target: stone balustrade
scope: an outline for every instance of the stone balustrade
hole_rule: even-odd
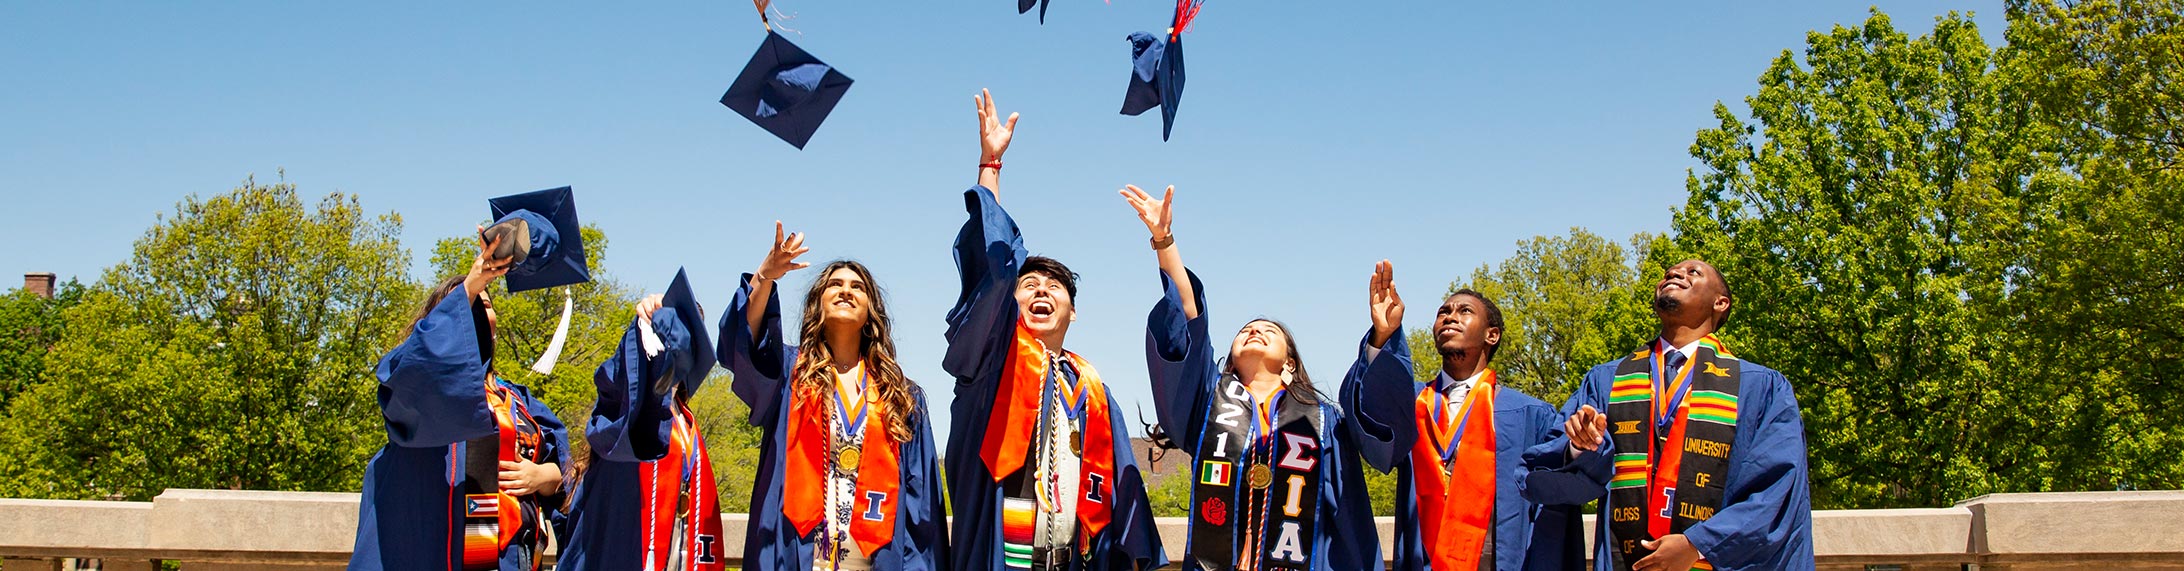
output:
[[[71,501],[0,499],[0,571],[60,571],[69,559],[99,558],[105,571],[151,571],[159,561],[176,561],[184,571],[263,571],[340,568],[346,562],[356,523],[358,494],[200,490],[169,490],[150,502]],[[1981,496],[1947,508],[1819,511],[1814,514],[1815,546],[1821,568],[1911,571],[1976,569],[2184,569],[2184,491],[2009,494]],[[723,513],[726,554],[741,554],[747,515]],[[1161,518],[1160,527],[1172,559],[1180,559],[1185,534],[1183,518]],[[1392,544],[1393,520],[1380,518],[1383,549]]]

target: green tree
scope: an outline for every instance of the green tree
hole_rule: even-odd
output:
[[[1782,370],[1796,387],[1808,431],[1816,507],[1931,506],[1983,493],[2178,485],[2178,421],[2159,413],[2178,403],[2177,358],[2179,196],[2174,171],[2178,133],[2163,115],[2177,103],[2177,4],[2043,3],[2013,4],[2008,47],[1990,50],[1971,21],[1954,14],[1938,19],[1931,34],[1912,39],[1877,11],[1863,25],[1810,34],[1803,62],[1786,51],[1761,77],[1747,121],[1717,103],[1718,126],[1699,132],[1691,153],[1704,165],[1687,178],[1688,203],[1674,213],[1675,240],[1656,260],[1688,256],[1711,260],[1728,276],[1739,302],[1725,330],[1740,356]]]
[[[2010,235],[2022,241],[2007,278],[2012,290],[1990,321],[2019,334],[2004,337],[1996,367],[2016,380],[2006,397],[2027,403],[2043,434],[1991,452],[1999,486],[2009,490],[2173,488],[2184,484],[2184,466],[2173,453],[2184,441],[2184,423],[2171,414],[2184,399],[2184,246],[2184,130],[2184,1],[2073,1],[2021,0],[2010,3],[2010,27],[1998,72],[2008,83],[2007,97],[2024,100],[2038,126],[2052,132],[2052,143],[2029,150],[2056,164],[2029,177],[2028,206],[2002,220],[2022,229]],[[2017,427],[1993,427],[1988,434],[2006,436]]]
[[[18,289],[0,298],[0,414],[4,412],[12,397],[32,388],[42,377],[44,359],[49,350],[64,336],[66,328],[63,312],[81,302],[86,288],[73,279],[58,285],[49,300],[24,289]]]
[[[63,312],[67,333],[44,359],[44,381],[10,402],[8,423],[0,427],[0,495],[43,498],[150,497],[169,487],[329,490],[356,490],[366,455],[381,436],[370,377],[379,354],[407,319],[416,288],[405,279],[397,215],[368,216],[353,197],[334,193],[308,206],[290,184],[261,185],[248,180],[241,187],[205,200],[192,195],[136,242],[131,259],[109,269],[79,303]]]
[[[1572,228],[1566,236],[1540,236],[1520,242],[1515,253],[1495,266],[1475,269],[1468,284],[1451,284],[1449,293],[1468,287],[1491,298],[1502,311],[1505,325],[1492,365],[1506,385],[1559,406],[1576,387],[1589,367],[1620,357],[1655,334],[1646,324],[1652,317],[1643,300],[1650,300],[1649,278],[1658,274],[1643,267],[1653,237],[1640,233],[1625,247],[1581,228]]]

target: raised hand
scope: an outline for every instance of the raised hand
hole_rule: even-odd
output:
[[[1392,263],[1385,259],[1376,264],[1375,271],[1369,283],[1369,303],[1372,326],[1372,335],[1371,344],[1376,347],[1385,344],[1389,339],[1401,326],[1405,308],[1393,281]]]
[[[1576,412],[1565,420],[1565,433],[1568,437],[1573,454],[1581,451],[1598,450],[1604,443],[1608,422],[1606,417],[1590,405],[1582,405]]]
[[[483,238],[484,227],[482,225],[477,228],[481,235],[478,241],[479,251],[463,282],[466,294],[472,299],[476,299],[492,281],[505,275],[512,265],[509,259],[501,258],[489,258],[487,253],[497,250],[503,237],[497,236],[489,242]]]
[[[1172,237],[1172,209],[1174,193],[1174,186],[1168,186],[1162,198],[1155,199],[1135,185],[1126,185],[1124,189],[1118,191],[1131,205],[1137,212],[1139,218],[1147,227],[1154,242],[1163,242]]]
[[[650,294],[641,299],[635,306],[635,311],[638,319],[649,321],[653,313],[664,305],[664,294]]]
[[[980,95],[974,96],[980,128],[981,148],[980,160],[982,164],[999,162],[1011,143],[1013,132],[1019,117],[1018,113],[1009,114],[1004,124],[999,115],[989,90],[982,89]]]
[[[809,248],[804,247],[804,233],[784,233],[782,222],[776,221],[776,234],[771,246],[755,273],[759,278],[769,281],[778,280],[788,272],[807,268],[810,264],[795,261],[799,257],[808,252]]]

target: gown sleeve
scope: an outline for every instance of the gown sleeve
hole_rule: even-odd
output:
[[[1165,295],[1149,313],[1146,336],[1147,361],[1157,413],[1162,428],[1183,451],[1195,453],[1206,417],[1209,398],[1218,377],[1207,330],[1209,317],[1203,286],[1196,275],[1185,270],[1195,293],[1200,315],[1194,320],[1185,316],[1179,290],[1166,273],[1160,273]]]
[[[1321,551],[1327,554],[1316,571],[1379,571],[1385,567],[1371,501],[1360,462],[1346,448],[1354,448],[1356,440],[1346,415],[1336,406],[1323,406],[1334,427],[1323,457],[1328,464],[1325,474],[1329,478],[1323,488],[1320,509],[1325,522],[1319,530]]]
[[[956,238],[954,253],[961,280],[961,295],[946,317],[948,347],[943,359],[943,368],[956,378],[959,384],[993,380],[998,376],[990,374],[1004,363],[1013,336],[1017,309],[1012,288],[1018,269],[1027,256],[1018,227],[989,189],[979,186],[964,192],[969,217]]]
[[[1685,530],[1686,538],[1717,568],[1744,568],[1764,565],[1810,530],[1802,529],[1810,510],[1805,448],[1800,413],[1786,379],[1775,371],[1764,371],[1755,404],[1762,405],[1749,440],[1736,442],[1732,453],[1740,459],[1730,473],[1740,476],[1726,482],[1721,509],[1712,517]]]
[[[671,438],[672,420],[670,396],[665,392],[655,391],[651,381],[665,366],[664,359],[649,359],[645,356],[636,322],[633,317],[611,356],[595,370],[594,381],[598,396],[586,428],[586,438],[594,455],[603,460],[617,462],[637,462],[653,460],[666,456]]]
[[[469,295],[460,285],[412,327],[408,337],[379,360],[375,373],[379,381],[377,394],[391,445],[419,448],[438,447],[494,434],[498,429],[485,394],[487,371],[479,348]]]
[[[541,432],[544,456],[558,467],[562,475],[562,485],[553,492],[542,495],[540,505],[546,509],[550,519],[558,520],[563,516],[562,511],[567,495],[574,485],[567,428],[547,404],[539,400],[529,390],[525,390],[526,407]]]
[[[1104,559],[1114,567],[1128,569],[1122,563],[1134,563],[1137,569],[1153,569],[1167,566],[1170,562],[1167,558],[1146,490],[1143,475],[1135,460],[1133,446],[1114,446],[1116,481],[1113,485],[1113,518],[1102,534],[1110,550],[1119,550],[1119,554],[1111,553]],[[1117,435],[1128,435],[1122,415],[1109,414],[1110,430]],[[1110,393],[1108,397],[1110,411],[1121,410]]]
[[[1341,389],[1341,403],[1346,412],[1345,421],[1353,431],[1360,457],[1369,465],[1382,472],[1393,470],[1399,464],[1406,461],[1417,436],[1414,416],[1416,395],[1421,386],[1413,378],[1413,368],[1406,338],[1399,327],[1376,352],[1370,346],[1370,333],[1360,341],[1358,358],[1346,374]]]
[[[1600,450],[1582,452],[1573,459],[1568,455],[1569,437],[1556,427],[1546,440],[1526,450],[1523,456],[1523,472],[1518,481],[1520,493],[1526,500],[1543,505],[1580,505],[1605,496],[1606,486],[1612,475],[1613,438],[1605,438],[1605,443]],[[1605,413],[1605,403],[1600,393],[1612,377],[1613,363],[1592,369],[1559,412],[1559,417],[1566,418],[1586,404]]]
[[[723,357],[732,375],[731,389],[750,407],[751,415],[748,420],[753,426],[772,427],[781,408],[782,384],[790,377],[795,361],[795,347],[786,345],[783,336],[778,282],[769,294],[761,322],[755,335],[748,323],[747,312],[752,302],[752,274],[746,273],[728,312],[722,317],[717,354]]]
[[[902,472],[903,516],[898,524],[897,541],[908,541],[904,551],[904,571],[937,571],[946,568],[950,561],[947,513],[936,450],[931,433],[927,406],[922,391],[917,396],[918,416],[915,421],[917,436],[903,447]]]

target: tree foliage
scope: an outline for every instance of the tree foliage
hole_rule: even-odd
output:
[[[368,216],[353,197],[334,193],[308,206],[290,184],[261,185],[249,180],[235,190],[206,199],[191,196],[136,242],[131,259],[108,270],[81,302],[63,312],[67,333],[43,359],[44,380],[12,401],[0,437],[0,487],[8,496],[90,498],[116,495],[143,500],[169,487],[323,490],[354,489],[379,430],[370,377],[376,358],[405,320],[416,287],[406,279],[396,215]]]
[[[1483,266],[1474,271],[1468,284],[1451,284],[1448,294],[1466,288],[1480,292],[1495,302],[1503,314],[1504,325],[1501,340],[1491,364],[1503,384],[1558,406],[1575,388],[1589,367],[1619,357],[1655,334],[1650,322],[1650,278],[1658,274],[1643,267],[1653,236],[1642,233],[1633,237],[1628,248],[1580,228],[1572,228],[1566,236],[1540,236],[1519,242],[1516,253],[1495,266]],[[1433,351],[1428,330],[1425,349]]]
[[[1989,492],[2103,489],[2184,484],[2173,451],[2184,439],[2176,421],[2156,413],[2180,401],[2174,364],[2184,346],[2176,336],[2179,188],[2174,177],[2177,131],[2160,116],[2176,104],[2176,2],[2142,12],[2105,3],[2013,5],[2010,47],[1991,50],[1970,21],[1954,14],[1938,19],[1932,33],[1912,39],[1877,11],[1862,25],[1811,34],[1802,61],[1785,52],[1760,79],[1748,120],[1717,104],[1718,126],[1700,132],[1691,152],[1704,166],[1688,177],[1689,199],[1673,219],[1677,253],[1712,261],[1731,279],[1739,304],[1728,326],[1740,355],[1783,371],[1796,384],[1808,432],[1817,507],[1930,506]]]
[[[85,289],[78,281],[70,280],[57,285],[50,299],[41,297],[26,289],[18,289],[0,297],[0,414],[4,414],[7,404],[14,396],[30,389],[42,380],[45,356],[52,346],[65,336],[66,327],[63,312],[81,302]]]

